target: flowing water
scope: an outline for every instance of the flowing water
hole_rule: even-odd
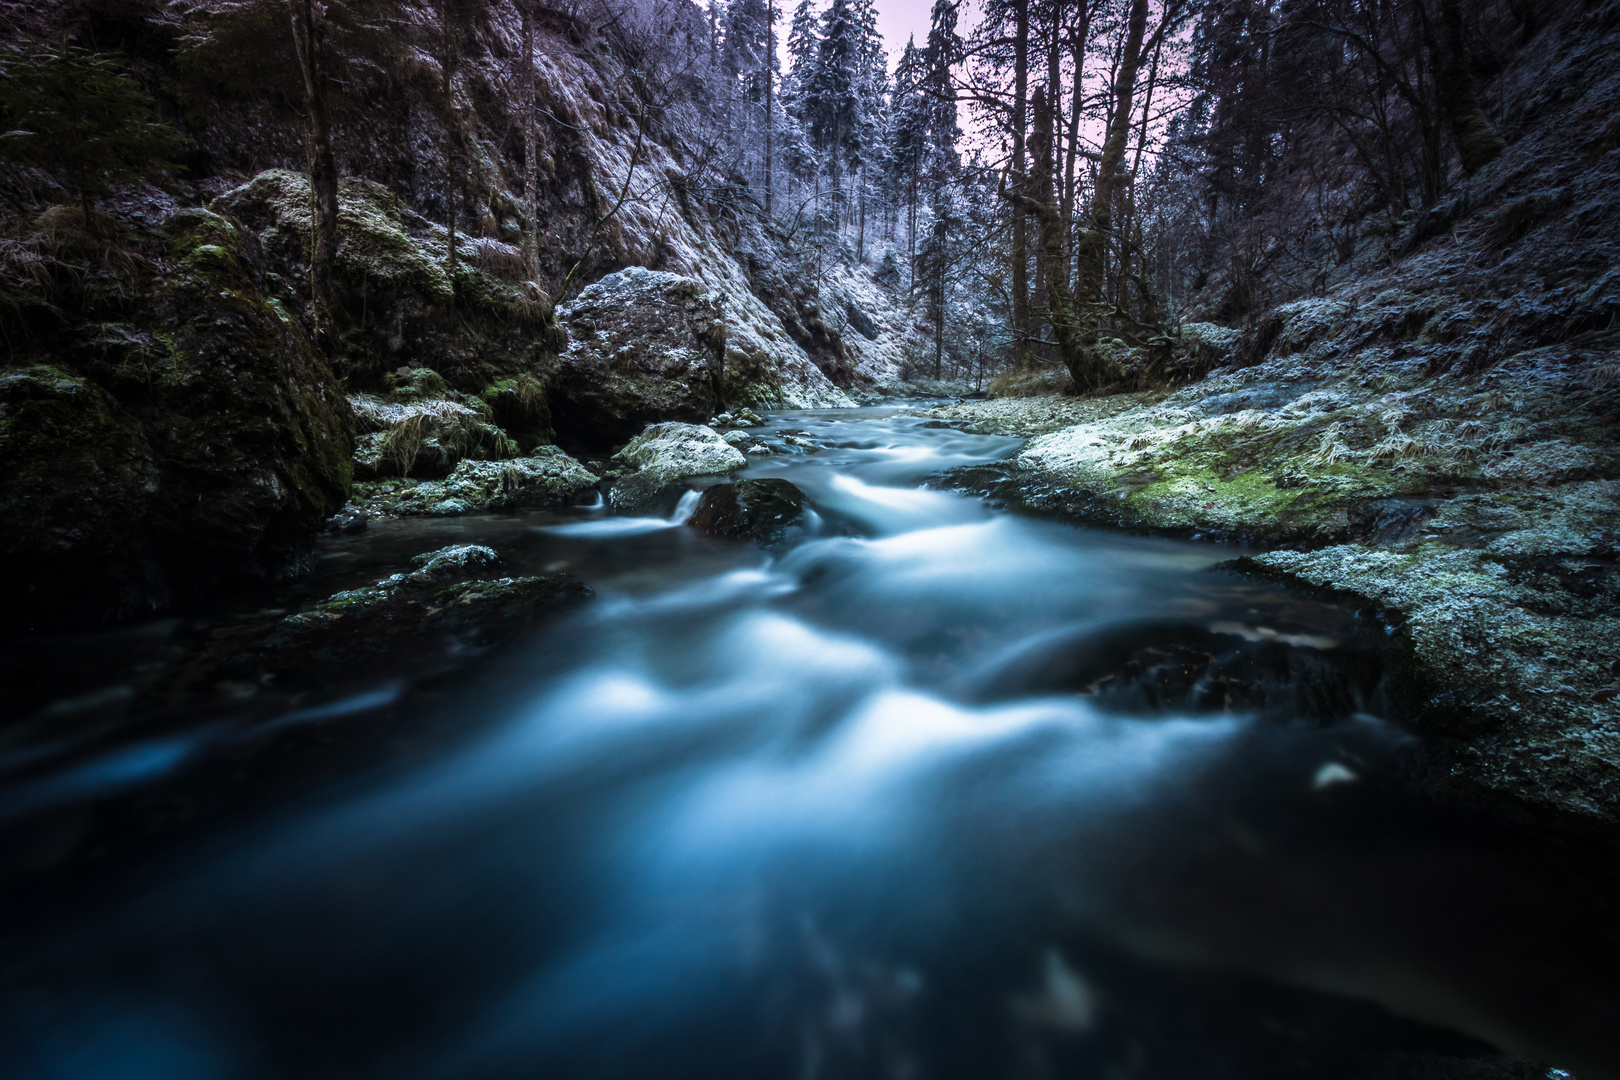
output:
[[[1419,795],[1407,776],[1425,752],[1383,698],[1384,630],[1343,610],[1213,568],[1233,550],[1103,534],[994,511],[977,501],[922,486],[943,469],[1006,457],[1017,443],[864,410],[774,417],[767,434],[798,430],[821,451],[753,460],[749,475],[790,477],[816,508],[808,525],[771,553],[682,528],[691,498],[648,518],[617,517],[601,509],[390,523],[324,545],[315,585],[352,585],[446,542],[489,542],[520,571],[568,569],[597,588],[594,602],[456,675],[348,686],[335,698],[211,711],[204,722],[86,728],[52,743],[36,716],[91,714],[128,694],[85,673],[98,662],[137,670],[174,623],[81,641],[16,646],[12,676],[61,652],[80,673],[37,711],[30,742],[0,751],[0,839],[13,848],[0,970],[0,1076],[54,1078],[872,1078],[1533,1076],[1487,1056],[1497,1046],[1597,1078],[1620,1067],[1616,884],[1607,860]],[[366,734],[332,763],[306,751]],[[154,807],[176,807],[183,824],[153,833]],[[257,792],[219,811],[219,791]]]

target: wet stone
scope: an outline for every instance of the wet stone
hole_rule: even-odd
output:
[[[791,482],[777,477],[716,485],[707,489],[687,525],[709,534],[728,538],[750,540],[769,545],[781,540],[788,530],[805,519],[806,503],[803,493]]]

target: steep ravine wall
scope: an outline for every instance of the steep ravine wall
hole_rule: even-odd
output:
[[[16,168],[0,194],[5,226],[0,252],[0,318],[9,350],[0,368],[0,449],[12,466],[0,480],[0,590],[29,625],[71,626],[143,615],[196,595],[299,573],[321,522],[345,503],[355,472],[440,476],[460,459],[506,459],[551,441],[602,454],[656,419],[702,420],[727,407],[844,407],[897,373],[881,342],[842,343],[852,290],[872,312],[860,324],[904,333],[898,304],[860,272],[838,271],[868,285],[815,289],[757,217],[722,213],[705,198],[707,174],[676,107],[660,113],[637,88],[627,60],[583,23],[551,14],[537,26],[540,200],[537,281],[523,266],[522,135],[515,115],[519,13],[509,0],[483,3],[465,33],[453,111],[444,112],[431,5],[400,5],[385,59],[349,68],[333,111],[341,181],[335,348],[326,356],[313,346],[308,266],[311,209],[303,170],[305,121],[283,4],[210,1],[181,6],[150,0],[90,0],[66,6],[0,5],[10,34],[117,52],[187,139],[182,170],[163,183],[116,186],[87,222],[68,202],[64,177]],[[636,329],[634,348],[585,316],[585,292],[607,279]],[[444,193],[447,127],[457,148],[458,257],[454,281],[448,272]]]

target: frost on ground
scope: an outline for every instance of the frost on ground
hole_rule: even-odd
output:
[[[1271,551],[1241,563],[1247,570],[1336,591],[1385,614],[1401,631],[1409,660],[1397,674],[1405,715],[1449,745],[1451,781],[1511,795],[1529,804],[1613,822],[1620,820],[1620,452],[1620,359],[1611,334],[1571,333],[1609,300],[1599,286],[1566,287],[1470,274],[1472,253],[1443,242],[1332,296],[1284,304],[1261,320],[1258,363],[1238,367],[1241,344],[1203,331],[1198,343],[1232,358],[1204,379],[1171,393],[1088,399],[1029,398],[960,403],[921,411],[974,430],[1032,436],[1012,463],[959,472],[952,483],[1019,505],[1113,528],[1244,542]]]

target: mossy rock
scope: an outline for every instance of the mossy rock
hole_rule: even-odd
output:
[[[448,234],[444,228],[412,212],[403,199],[381,184],[359,178],[344,178],[339,185],[338,241],[333,276],[339,346],[334,362],[353,387],[389,389],[384,375],[407,362],[440,372],[456,390],[475,394],[492,381],[527,374],[546,382],[557,369],[556,354],[566,342],[548,299],[531,283],[509,283],[481,270],[474,246],[493,242],[468,237],[459,242],[453,282],[448,267]],[[309,239],[311,226],[310,191],[306,177],[286,170],[267,170],[216,200],[213,209],[240,222],[262,247],[266,267],[293,284],[301,306],[308,293]]]
[[[144,279],[138,292],[105,303],[89,300],[83,323],[32,342],[0,379],[0,450],[8,467],[0,477],[0,548],[7,556],[0,578],[0,595],[26,626],[71,626],[135,616],[230,583],[274,579],[298,572],[321,524],[348,499],[353,441],[351,414],[330,370],[266,287],[254,245],[224,216],[193,210],[174,215],[158,230],[134,235],[128,242],[164,258],[165,271]]]

